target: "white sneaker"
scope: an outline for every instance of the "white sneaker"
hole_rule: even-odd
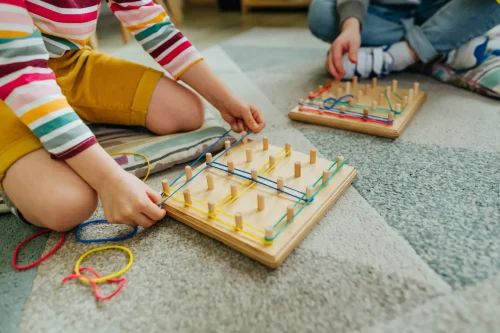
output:
[[[394,61],[393,57],[386,51],[387,47],[377,47],[373,48],[363,47],[358,52],[358,63],[356,64],[351,63],[348,57],[348,54],[345,54],[342,59],[342,64],[346,73],[344,77],[346,79],[352,79],[355,75],[361,78],[366,78],[379,77],[387,75],[391,72]]]

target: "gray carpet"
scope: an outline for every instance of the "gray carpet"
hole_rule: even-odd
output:
[[[204,52],[206,60],[236,93],[261,108],[269,124],[265,132],[273,144],[291,143],[295,149],[306,151],[314,146],[321,155],[333,159],[340,153],[361,172],[358,179],[279,269],[271,270],[175,221],[168,219],[122,243],[134,252],[134,266],[125,274],[129,283],[115,299],[102,303],[96,302],[90,289],[75,281],[62,286],[61,279],[72,271],[75,261],[85,250],[99,246],[77,243],[72,232],[60,252],[35,270],[17,273],[10,267],[10,256],[16,244],[34,230],[7,216],[0,216],[3,231],[0,235],[0,332],[231,332],[496,332],[499,326],[500,253],[498,239],[500,235],[500,108],[498,102],[417,74],[400,74],[380,81],[385,84],[395,77],[403,87],[418,79],[429,98],[401,138],[396,141],[290,121],[286,115],[300,97],[327,79],[322,66],[327,46],[313,39],[305,29],[255,29]],[[127,259],[120,253],[109,252],[91,258],[88,263],[103,273],[110,273],[124,265]],[[30,261],[55,246],[59,236],[53,233],[45,245],[43,238],[23,251],[22,261]],[[123,226],[106,226],[86,230],[86,237],[105,237],[127,231]],[[152,63],[138,48],[127,47],[110,52],[133,60]],[[178,168],[150,178],[148,184],[160,190],[162,178],[172,179],[179,172]],[[102,286],[103,293],[111,292],[110,286]]]

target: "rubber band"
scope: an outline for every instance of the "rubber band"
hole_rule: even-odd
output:
[[[130,155],[139,156],[145,159],[145,160],[147,164],[147,172],[145,176],[142,180],[144,182],[146,181],[150,173],[151,168],[149,159],[144,155],[139,153],[133,152],[116,152],[118,153],[113,153],[109,155],[111,156],[126,155]]]
[[[59,232],[61,238],[58,244],[47,254],[36,261],[30,264],[24,266],[20,266],[17,264],[18,256],[21,247],[31,240],[43,234],[52,231],[49,229],[45,229],[38,232],[27,238],[17,245],[16,249],[14,250],[12,262],[13,267],[17,270],[26,270],[34,267],[38,265],[47,259],[55,253],[62,246],[65,241],[65,235],[63,232]]]
[[[106,246],[92,249],[84,253],[76,262],[74,272],[79,275],[80,275],[79,265],[83,260],[86,257],[90,254],[95,252],[102,251],[110,249],[116,249],[121,250],[125,252],[129,255],[129,261],[125,267],[119,271],[115,273],[108,275],[104,277],[101,277],[91,280],[95,283],[106,281],[116,278],[122,275],[129,270],[132,265],[133,261],[133,254],[128,248],[121,246],[109,245],[111,246]]]
[[[80,233],[82,229],[91,224],[100,223],[108,223],[106,219],[99,219],[95,220],[92,220],[84,223],[80,225],[77,229],[75,233],[76,240],[82,243],[96,243],[101,242],[122,241],[128,239],[134,236],[137,232],[139,228],[138,226],[135,226],[132,231],[132,232],[126,235],[119,237],[111,238],[89,239],[82,239],[79,237],[79,233]]]
[[[92,279],[85,275],[73,273],[63,279],[62,284],[72,279],[84,279],[91,284],[94,294],[97,299],[101,301],[108,300],[112,298],[118,294],[123,288],[127,282],[127,278],[119,278],[111,279],[106,282],[111,283],[120,283],[116,290],[107,296],[103,296],[99,293],[98,288],[96,284]],[[96,271],[89,267],[82,267],[80,272],[86,271],[90,271],[95,277],[99,278],[101,277]]]

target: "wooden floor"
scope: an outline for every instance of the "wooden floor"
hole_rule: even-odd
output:
[[[307,9],[301,9],[289,10],[283,9],[268,9],[256,10],[244,15],[239,12],[222,12],[217,9],[219,8],[208,6],[203,7],[195,6],[184,7],[184,22],[178,27],[183,33],[200,50],[215,45],[255,27],[307,27]],[[98,27],[99,45],[104,47],[115,46],[122,43],[122,38],[118,21],[103,7],[103,12],[100,18]]]

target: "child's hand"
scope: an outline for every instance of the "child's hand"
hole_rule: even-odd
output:
[[[264,128],[266,124],[260,112],[257,107],[243,103],[239,101],[234,101],[225,106],[220,110],[222,118],[229,124],[231,125],[232,130],[238,133],[251,130],[255,133],[259,133]]]
[[[349,52],[349,60],[353,63],[357,63],[357,54],[361,44],[360,24],[357,18],[347,18],[342,27],[342,32],[332,44],[330,48],[330,51],[326,59],[326,66],[330,74],[334,76],[336,80],[340,80],[345,75],[345,71],[342,65],[342,58],[345,53]]]
[[[165,216],[166,211],[157,206],[161,201],[161,196],[138,178],[122,169],[114,175],[103,180],[97,191],[102,202],[105,217],[110,223],[125,224],[135,226],[150,227]]]

